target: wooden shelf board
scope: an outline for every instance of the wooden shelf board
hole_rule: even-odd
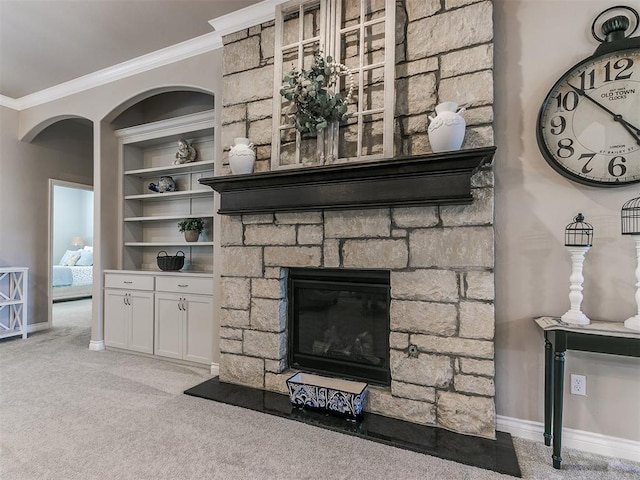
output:
[[[147,168],[135,169],[124,171],[124,176],[136,176],[140,178],[151,178],[156,176],[159,174],[181,174],[203,172],[213,170],[214,164],[214,160],[206,160],[208,161],[203,161],[177,165],[171,165]]]
[[[124,218],[124,222],[142,222],[165,221],[180,220],[184,219],[193,218],[213,218],[213,212],[208,214],[197,214],[175,215],[158,216],[136,217],[128,217]]]
[[[213,192],[203,189],[179,191],[160,193],[127,195],[123,198],[127,200],[163,201],[185,198],[194,198],[199,197],[212,196]]]
[[[373,162],[355,162],[325,166],[281,170],[199,179],[200,183],[209,186],[221,194],[219,213],[231,215],[247,213],[265,213],[283,211],[297,211],[331,209],[375,208],[393,206],[438,205],[468,204],[472,202],[471,176],[483,166],[491,163],[496,149],[492,147],[487,147],[384,160]]]
[[[5,306],[14,305],[24,304],[25,303],[23,299],[19,299],[15,300],[0,300],[0,308]]]
[[[215,244],[211,241],[203,242],[195,242],[177,241],[173,242],[169,241],[170,242],[125,242],[124,245],[130,247],[189,247],[208,246],[212,246]]]

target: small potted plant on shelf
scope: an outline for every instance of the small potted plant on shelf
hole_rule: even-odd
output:
[[[185,236],[185,240],[188,242],[194,242],[198,241],[199,235],[203,231],[204,227],[204,220],[201,218],[186,218],[178,223],[178,227],[180,232],[184,232]]]

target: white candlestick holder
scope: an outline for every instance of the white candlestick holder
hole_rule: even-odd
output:
[[[636,286],[636,292],[635,297],[637,308],[637,314],[627,319],[624,323],[625,327],[631,329],[636,330],[640,330],[640,235],[635,235],[632,237],[635,242],[637,259],[637,267],[635,271],[636,278],[637,282],[635,286]]]
[[[588,325],[590,322],[589,318],[581,311],[581,305],[583,298],[583,286],[584,278],[582,273],[585,254],[589,250],[590,246],[566,246],[571,255],[572,265],[572,271],[570,277],[570,289],[569,298],[571,307],[561,318],[562,321],[569,324],[582,325]]]

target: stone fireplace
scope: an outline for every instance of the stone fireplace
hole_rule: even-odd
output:
[[[389,337],[390,386],[372,386],[365,410],[421,424],[440,426],[457,432],[495,438],[494,389],[494,282],[493,173],[485,167],[470,178],[472,203],[468,205],[427,205],[288,212],[222,215],[221,230],[222,260],[221,279],[220,381],[286,393],[286,379],[296,371],[288,365],[287,298],[287,273],[291,268],[370,269],[388,271],[390,284]]]
[[[270,21],[230,34],[224,38],[223,98],[221,138],[224,146],[232,145],[234,137],[248,137],[256,146],[256,174],[245,176],[248,185],[260,176],[262,197],[251,199],[243,192],[228,192],[239,208],[225,209],[222,192],[220,240],[221,256],[220,381],[286,393],[286,379],[298,370],[289,365],[287,275],[291,268],[363,270],[370,269],[388,272],[390,297],[388,349],[390,385],[371,385],[365,411],[478,436],[495,439],[494,372],[494,281],[493,174],[490,167],[479,168],[465,187],[467,198],[456,190],[460,185],[445,175],[447,158],[443,158],[438,170],[415,178],[405,172],[402,182],[392,186],[373,181],[364,188],[358,169],[344,163],[338,176],[353,183],[340,186],[327,182],[316,188],[311,181],[294,187],[279,184],[287,177],[270,171],[273,101],[274,23]],[[493,49],[492,3],[488,0],[458,0],[453,2],[404,0],[396,2],[396,86],[394,146],[395,158],[415,158],[431,152],[427,134],[427,117],[440,101],[453,100],[466,107],[467,128],[462,151],[493,145]],[[348,195],[357,181],[358,188],[375,192],[375,198],[365,206],[349,203]],[[272,197],[285,189],[290,197],[285,209],[272,205]],[[424,198],[395,202],[409,191],[425,191]],[[224,153],[220,179],[229,172]],[[267,208],[246,208],[245,202]],[[262,188],[272,181],[272,190]],[[384,171],[377,176],[384,182]]]

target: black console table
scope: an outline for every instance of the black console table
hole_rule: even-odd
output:
[[[636,331],[626,328],[622,322],[614,322],[592,321],[589,325],[581,326],[568,324],[555,317],[536,317],[534,322],[544,331],[545,345],[545,416],[544,437],[545,445],[549,446],[553,441],[553,467],[557,469],[561,468],[561,448],[565,354],[566,350],[572,350],[619,355],[634,357],[640,357],[640,331]]]

